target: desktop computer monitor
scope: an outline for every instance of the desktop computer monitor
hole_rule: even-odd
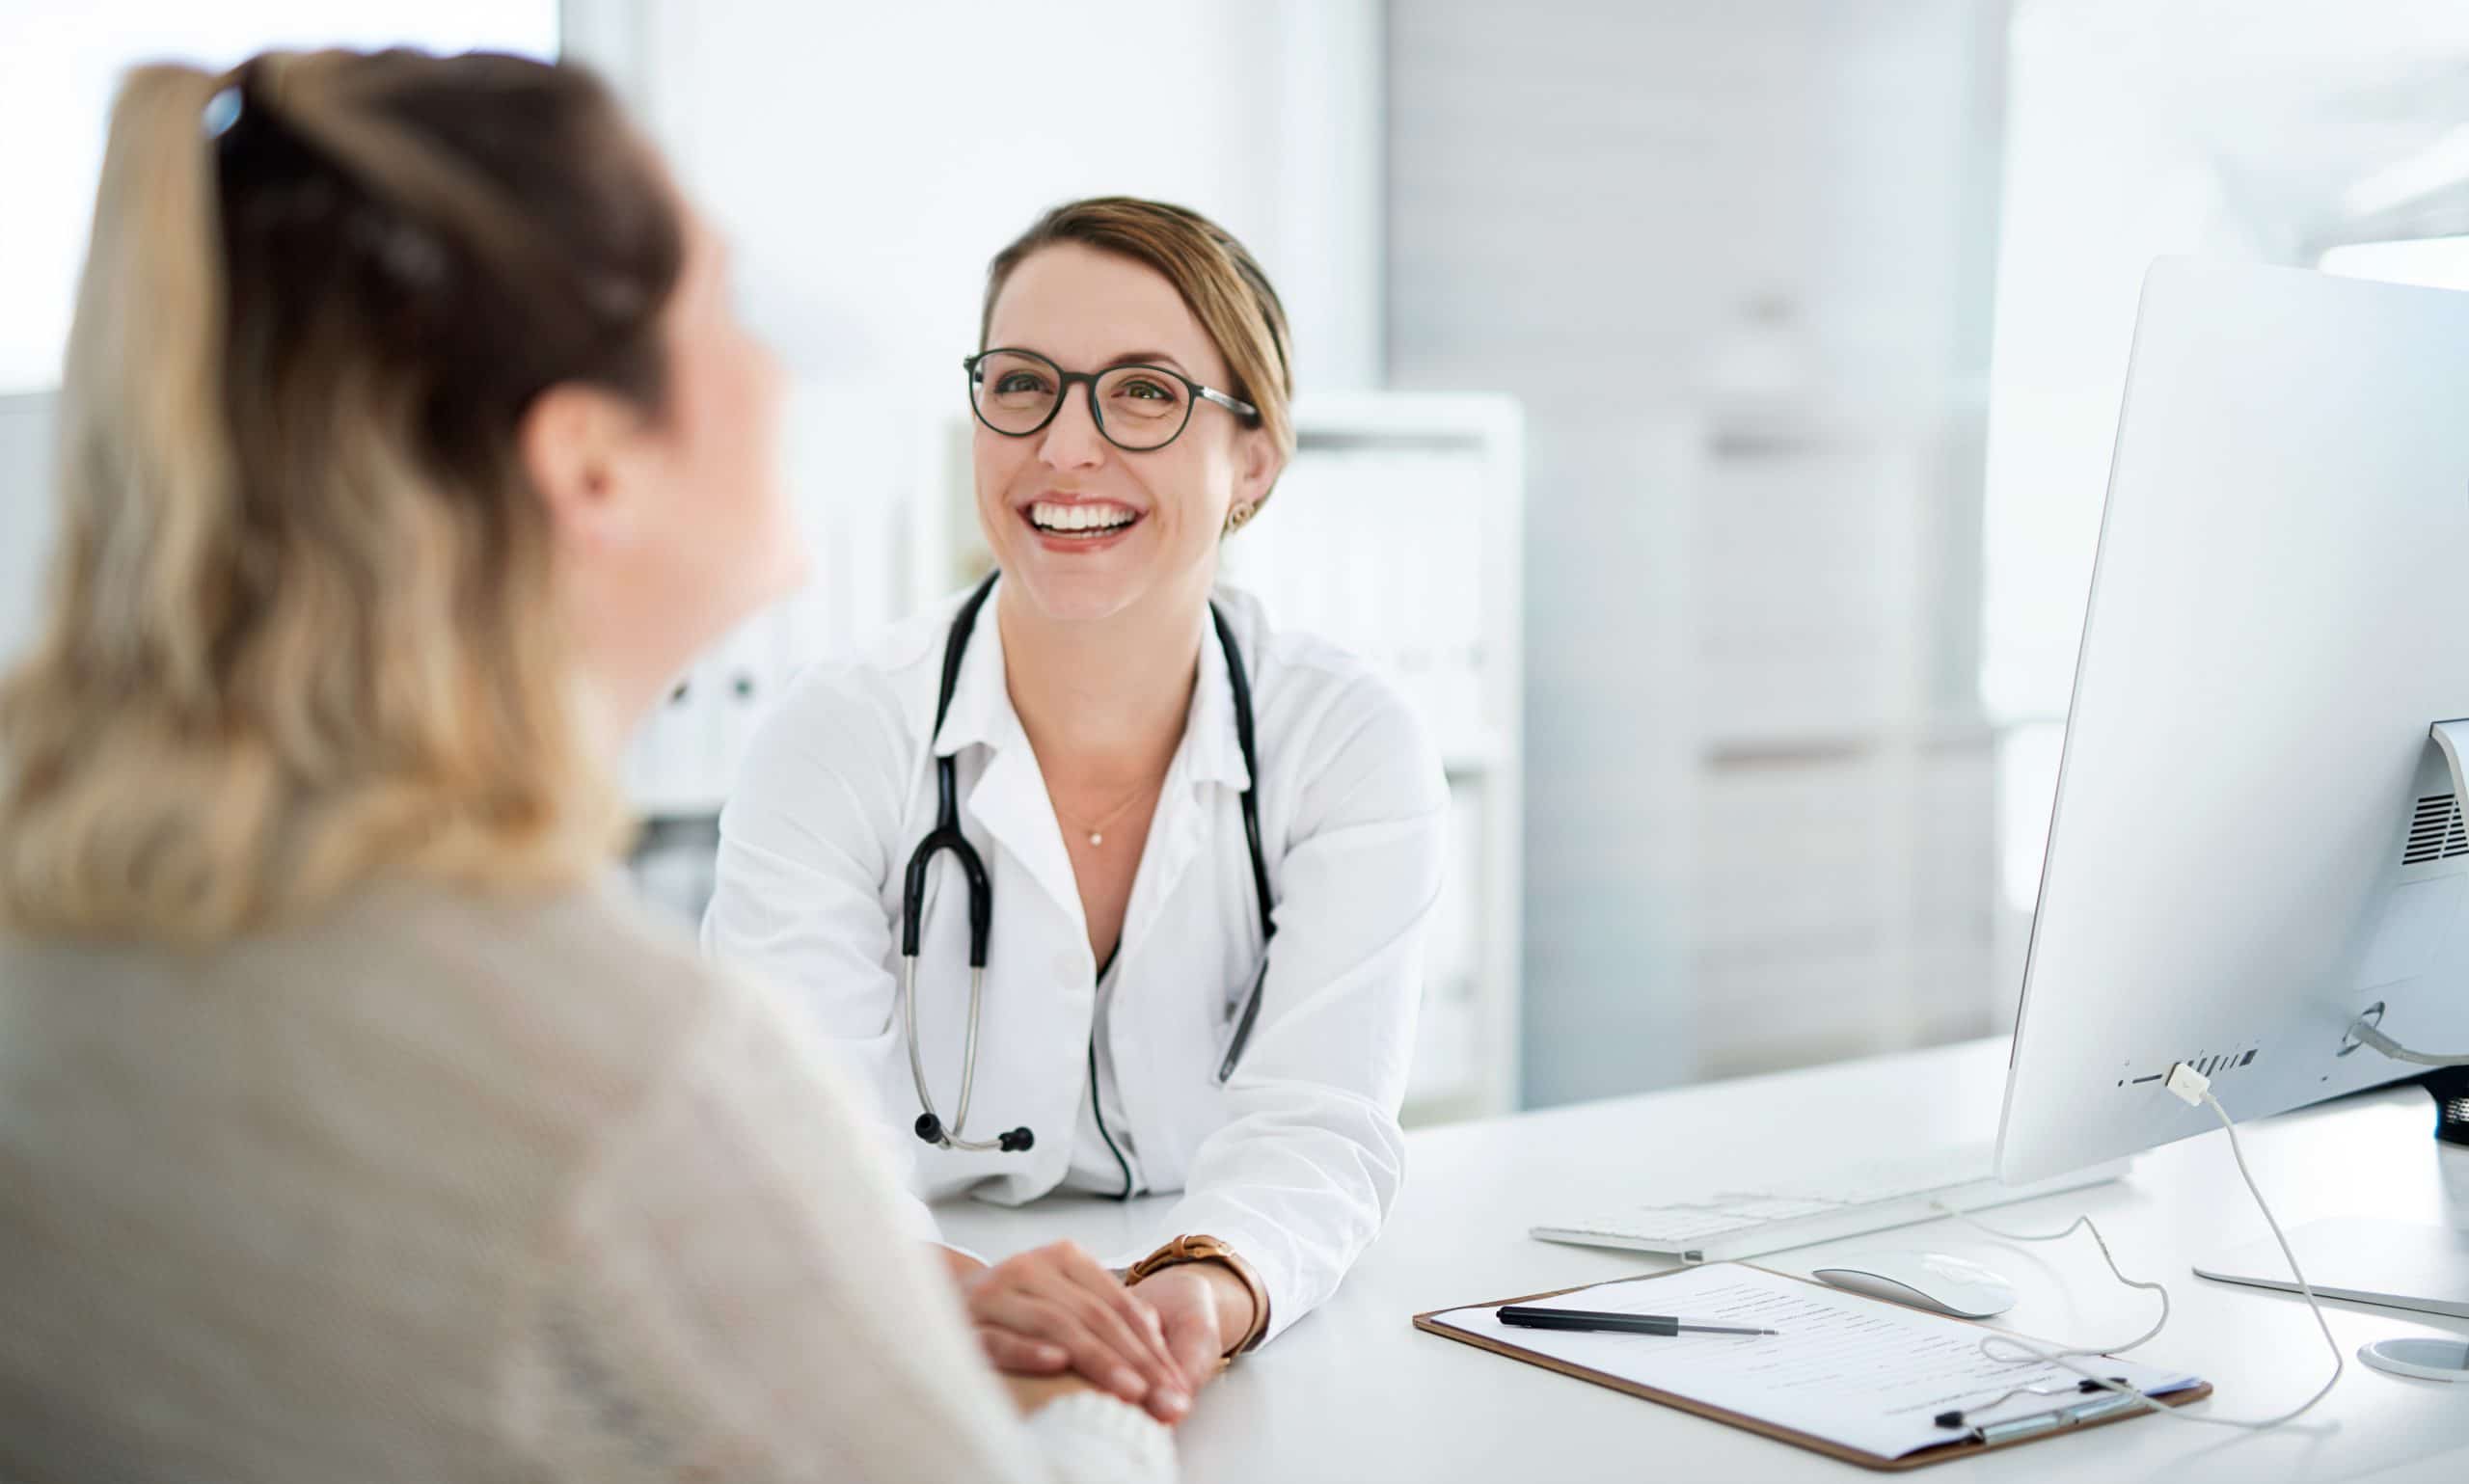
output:
[[[2401,1045],[2442,1053],[2469,1052],[2469,798],[2446,738],[2469,755],[2469,295],[2250,265],[2163,259],[2147,276],[2131,353],[2010,1065],[1997,1158],[2000,1178],[2019,1184],[2218,1127],[2215,1116],[2162,1088],[2177,1063],[2195,1066],[2233,1118],[2258,1118],[2425,1071],[2359,1043],[2349,1030],[2365,1014]],[[2455,1233],[2458,1265],[2455,1297],[2469,1297],[2469,1233]]]

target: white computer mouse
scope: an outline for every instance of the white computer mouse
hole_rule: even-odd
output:
[[[1987,1318],[2011,1309],[2018,1300],[2012,1284],[1998,1274],[1969,1259],[1931,1251],[1881,1249],[1858,1253],[1811,1270],[1813,1278],[1845,1290],[1937,1312],[1973,1319]]]

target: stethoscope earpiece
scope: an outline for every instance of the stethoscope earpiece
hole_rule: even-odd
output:
[[[913,1125],[916,1136],[928,1144],[940,1145],[943,1141],[943,1130],[938,1117],[932,1113],[922,1113]]]
[[[1025,1125],[999,1135],[999,1147],[1003,1152],[1023,1152],[1033,1148],[1034,1135]]]

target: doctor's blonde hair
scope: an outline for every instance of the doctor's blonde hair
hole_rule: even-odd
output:
[[[1290,408],[1293,391],[1289,323],[1282,302],[1263,270],[1242,243],[1209,219],[1186,207],[1138,198],[1105,197],[1070,202],[1048,211],[990,261],[981,316],[980,349],[984,350],[997,300],[1013,273],[1036,251],[1068,241],[1126,257],[1157,272],[1172,283],[1228,363],[1234,385],[1224,390],[1259,409],[1261,428],[1269,436],[1283,462],[1291,460],[1296,445]]]
[[[657,411],[665,367],[659,321],[683,259],[683,221],[658,167],[602,85],[583,70],[505,56],[392,53],[267,54],[222,77],[176,66],[137,68],[116,101],[68,358],[58,423],[59,533],[43,629],[29,657],[0,684],[0,925],[20,932],[203,942],[300,916],[379,871],[399,870],[495,889],[560,886],[598,869],[625,836],[625,808],[574,680],[553,589],[549,514],[521,472],[517,425],[535,394],[561,381],[599,384]]]

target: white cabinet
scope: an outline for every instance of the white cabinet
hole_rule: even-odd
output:
[[[942,590],[920,562],[943,530],[933,495],[945,418],[922,417],[848,391],[801,382],[787,393],[781,466],[809,560],[809,576],[799,592],[755,615],[702,654],[633,738],[626,760],[627,792],[637,810],[657,823],[710,820],[725,801],[755,726],[797,669],[913,610]],[[701,901],[665,891],[659,898],[681,914],[699,916]]]
[[[1666,482],[1687,568],[1673,618],[1683,632],[1650,685],[1687,699],[1664,718],[1681,744],[1665,753],[1691,806],[1670,847],[1691,985],[1692,1077],[1729,1075],[1932,1042],[1988,1031],[1994,929],[1994,735],[1946,657],[1969,654],[1969,610],[1947,601],[1946,586],[1977,560],[1952,538],[1946,513],[1964,486],[1945,477],[1947,442],[1962,437],[1961,416],[1716,404],[1675,418]]]
[[[1426,954],[1426,985],[1408,1102],[1410,1121],[1506,1112],[1518,1104],[1522,890],[1523,418],[1515,401],[1499,396],[1369,392],[1325,394],[1297,400],[1298,453],[1260,521],[1227,543],[1226,579],[1259,595],[1278,625],[1313,632],[1368,660],[1393,677],[1419,708],[1439,744],[1452,792],[1449,866]]]

